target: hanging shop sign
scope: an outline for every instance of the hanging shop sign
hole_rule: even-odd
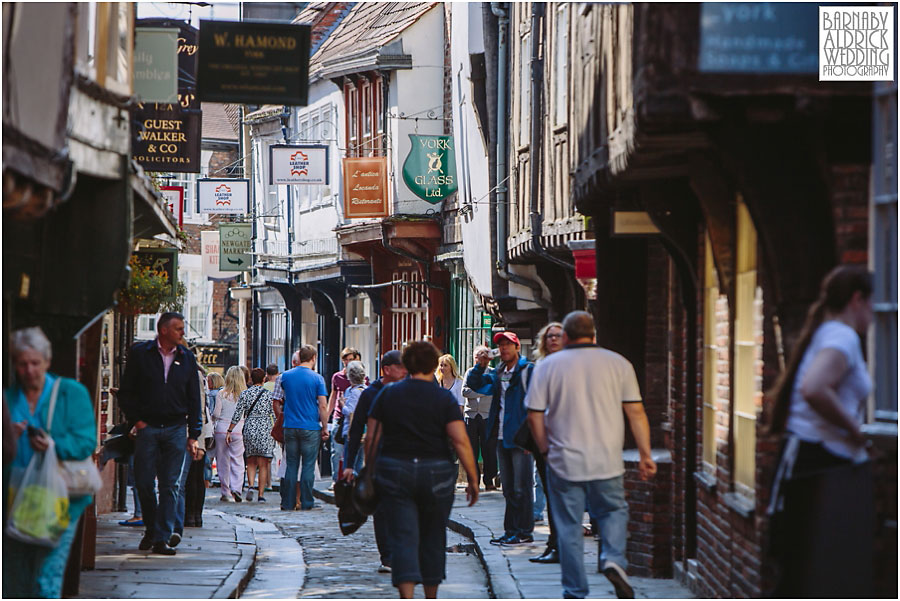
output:
[[[146,170],[157,172],[177,172],[200,173],[201,119],[200,111],[185,110],[177,103],[145,103],[137,107],[133,113],[133,124],[132,155],[134,160]]]
[[[201,214],[220,214],[243,215],[248,213],[249,179],[222,179],[199,179],[197,185],[197,192],[199,203],[199,210]]]
[[[310,49],[310,25],[246,22],[232,22],[201,20],[199,38],[198,91],[201,101],[306,106],[308,96],[308,73]]]
[[[660,231],[651,219],[649,213],[642,211],[622,211],[614,210],[613,214],[611,235],[616,236],[655,235],[660,233]]]
[[[323,145],[270,145],[270,164],[269,183],[273,185],[308,184],[325,185],[329,183],[329,170],[328,147]]]
[[[169,209],[177,220],[179,227],[183,227],[184,192],[184,188],[180,186],[160,186],[160,191]]]
[[[136,250],[133,255],[139,264],[147,267],[158,275],[166,275],[170,288],[167,300],[173,300],[176,298],[177,274],[177,259],[178,253],[177,249],[163,248],[158,248]]]
[[[700,17],[700,47],[698,55],[698,70],[709,73],[761,73],[814,74],[818,72],[818,3],[782,3],[774,2],[748,3],[702,3]]]
[[[209,231],[201,231],[201,275],[212,280],[228,280],[235,277],[233,273],[222,272],[219,268],[219,260],[220,256],[219,245],[219,230],[211,230]]]
[[[438,203],[457,190],[456,175],[455,154],[452,136],[438,135],[423,135],[409,134],[412,146],[403,166],[402,172],[404,181],[409,189],[417,196],[433,204]]]
[[[219,267],[222,272],[248,271],[251,266],[252,225],[248,223],[219,224]]]
[[[138,27],[151,27],[177,29],[178,35],[177,41],[178,95],[178,104],[184,109],[200,109],[199,101],[196,96],[196,83],[198,59],[198,30],[184,21],[162,18],[150,18],[137,20]]]
[[[344,190],[344,218],[385,217],[389,215],[388,210],[387,161],[386,157],[367,157],[363,158],[343,158]]]
[[[148,27],[135,27],[133,70],[133,92],[144,102],[174,103],[178,101],[178,45],[179,31],[175,29]]]
[[[209,370],[221,373],[227,365],[226,361],[228,357],[234,350],[232,345],[222,344],[206,344],[193,346],[192,350],[198,364],[202,365]]]

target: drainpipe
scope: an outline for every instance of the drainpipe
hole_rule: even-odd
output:
[[[531,191],[530,206],[531,236],[532,250],[540,257],[574,273],[574,264],[561,259],[548,252],[541,241],[543,217],[539,210],[538,200],[544,195],[541,179],[542,155],[542,132],[543,122],[542,115],[543,61],[541,50],[543,35],[539,35],[545,11],[545,4],[534,1],[531,5],[531,34],[532,38],[531,73],[531,92],[532,108],[529,152],[530,156],[530,179]]]
[[[550,303],[543,298],[543,290],[538,282],[509,272],[506,246],[508,235],[508,213],[507,206],[508,188],[506,184],[507,170],[507,102],[508,32],[509,22],[508,9],[504,7],[505,3],[491,2],[491,9],[494,15],[498,17],[498,44],[496,142],[497,182],[496,199],[497,273],[504,280],[525,286],[534,291],[534,301],[543,308],[551,309]]]

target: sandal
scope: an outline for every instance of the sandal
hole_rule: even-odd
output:
[[[136,527],[145,525],[142,519],[134,517],[117,523],[121,526],[134,526]]]

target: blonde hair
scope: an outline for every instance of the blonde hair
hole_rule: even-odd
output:
[[[546,336],[551,328],[556,327],[563,331],[564,331],[563,324],[555,321],[547,324],[539,331],[537,337],[538,341],[538,345],[533,353],[533,357],[537,360],[542,359],[548,355],[546,344]]]
[[[243,371],[240,366],[232,366],[227,371],[225,377],[224,391],[236,401],[240,395],[247,387]]]
[[[216,372],[210,372],[207,377],[210,389],[219,389],[225,386],[225,379],[220,373]]]
[[[443,374],[440,368],[441,363],[445,361],[451,366],[451,374],[454,381],[459,378],[459,370],[454,358],[449,354],[440,355],[438,362],[438,367],[436,371],[436,379],[443,384]]]

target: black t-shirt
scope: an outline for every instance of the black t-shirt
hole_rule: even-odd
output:
[[[450,392],[431,382],[408,378],[400,382],[386,386],[374,401],[370,416],[381,422],[381,454],[394,458],[405,459],[419,458],[428,459],[451,459],[446,427],[449,422],[463,419],[457,401]]]

